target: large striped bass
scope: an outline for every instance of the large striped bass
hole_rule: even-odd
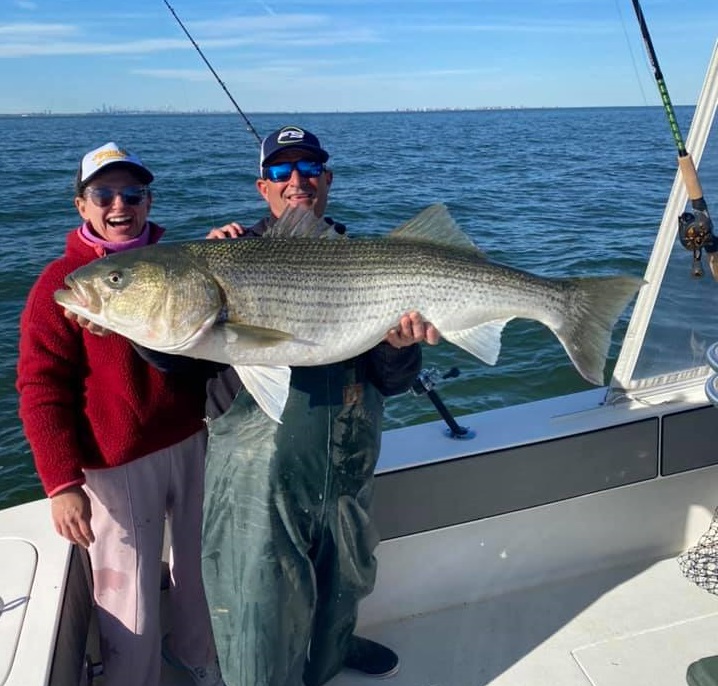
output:
[[[170,242],[116,253],[81,267],[65,278],[68,289],[55,292],[55,299],[61,306],[149,349],[227,363],[235,368],[245,387],[272,418],[279,422],[287,397],[292,366],[316,366],[351,358],[377,345],[406,312],[417,311],[437,328],[442,337],[492,366],[498,360],[503,326],[514,317],[540,321],[557,336],[579,373],[591,383],[601,385],[614,324],[643,281],[629,276],[602,276],[575,278],[546,278],[491,262],[456,225],[444,205],[433,205],[385,237],[334,238],[334,229],[304,209],[288,210],[262,238]]]

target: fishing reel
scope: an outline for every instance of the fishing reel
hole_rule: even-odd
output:
[[[459,376],[460,370],[453,366],[449,371],[443,374],[437,368],[426,368],[421,371],[412,385],[410,390],[412,394],[418,396],[430,392],[441,381],[450,378],[455,378]]]
[[[701,259],[702,251],[705,250],[709,255],[718,251],[718,243],[712,231],[712,222],[707,212],[695,208],[693,212],[685,212],[679,216],[678,221],[679,226],[678,233],[680,241],[684,248],[691,251],[693,255],[692,276],[697,277],[703,277],[703,271]],[[711,258],[711,269],[717,278],[713,265],[713,261]]]
[[[424,369],[420,372],[410,389],[411,393],[416,396],[427,395],[437,410],[448,427],[444,433],[451,438],[459,438],[466,439],[475,437],[475,432],[466,427],[459,425],[446,407],[436,391],[435,386],[441,381],[446,379],[458,377],[461,371],[458,368],[452,367],[449,371],[443,374],[434,368]]]

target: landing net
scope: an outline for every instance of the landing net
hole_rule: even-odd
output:
[[[680,569],[684,576],[701,588],[712,593],[718,593],[718,507],[714,513],[709,529],[700,537],[696,545],[686,551],[677,558]]]

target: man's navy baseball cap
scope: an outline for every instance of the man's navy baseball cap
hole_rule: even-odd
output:
[[[328,160],[329,155],[321,146],[318,137],[306,130],[296,126],[286,126],[275,131],[264,138],[261,145],[260,156],[260,174],[263,167],[271,163],[271,158],[281,152],[288,149],[298,149],[311,153],[319,161],[323,163]]]

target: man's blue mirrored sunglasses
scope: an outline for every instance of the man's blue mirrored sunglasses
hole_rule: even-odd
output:
[[[102,208],[110,206],[117,195],[121,196],[122,200],[126,205],[135,206],[139,205],[144,201],[147,196],[147,187],[139,185],[137,186],[129,186],[119,189],[115,189],[108,187],[88,187],[85,192],[86,197],[89,197],[95,205]]]
[[[324,166],[322,162],[309,160],[300,160],[293,162],[283,162],[267,166],[263,170],[263,178],[275,182],[285,182],[289,180],[294,169],[304,178],[314,178],[319,177],[324,170]]]

